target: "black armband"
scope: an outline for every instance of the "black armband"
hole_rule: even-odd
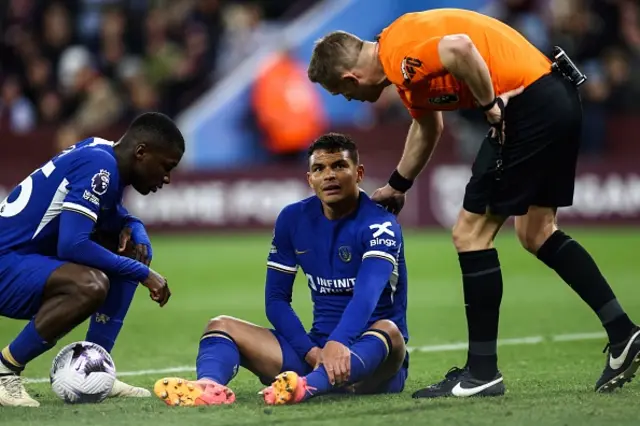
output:
[[[388,182],[389,186],[396,190],[404,193],[408,191],[412,186],[414,181],[406,178],[401,175],[396,168],[392,174]]]
[[[489,104],[482,106],[484,105],[480,105],[480,109],[484,112],[491,110],[496,104],[499,98],[497,97],[495,97]]]

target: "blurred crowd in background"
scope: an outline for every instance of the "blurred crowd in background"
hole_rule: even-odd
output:
[[[142,111],[160,110],[174,117],[190,105],[222,76],[228,75],[263,41],[277,35],[282,26],[320,0],[3,0],[0,12],[0,132],[23,134],[46,126],[55,132],[57,146],[65,146],[114,124],[127,121]],[[582,92],[585,104],[585,153],[597,153],[602,151],[607,114],[640,113],[640,9],[636,0],[489,0],[481,11],[513,26],[549,56],[554,45],[561,45],[589,77]],[[394,90],[388,90],[374,108],[375,122],[408,121],[408,117]],[[476,112],[448,114],[447,120],[455,123],[457,132],[470,135],[459,139],[478,141],[477,135],[486,132],[486,124]],[[460,148],[460,156],[469,157],[477,145]]]
[[[597,155],[605,149],[606,118],[610,114],[636,114],[640,112],[640,3],[636,0],[491,0],[480,12],[495,17],[515,28],[544,53],[551,57],[554,46],[560,45],[589,78],[582,89],[584,116],[583,151],[585,155]],[[467,146],[460,147],[459,154],[469,160],[477,148],[479,134],[487,132],[484,117],[476,111],[465,111],[447,117],[456,123],[459,132],[467,133],[470,137],[460,137],[461,142],[468,141]],[[394,93],[386,92],[387,98],[376,106],[380,120],[394,120],[406,118],[404,108]]]
[[[67,145],[86,135],[92,135],[117,122],[128,120],[143,111],[158,110],[174,117],[217,81],[218,77],[232,71],[260,40],[277,31],[281,22],[293,18],[315,0],[251,0],[245,1],[201,0],[4,0],[0,10],[0,132],[25,133],[43,126],[50,126],[58,133],[58,145]]]

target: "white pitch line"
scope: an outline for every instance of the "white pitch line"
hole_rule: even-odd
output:
[[[531,345],[547,342],[560,342],[581,341],[601,339],[607,335],[599,331],[591,333],[578,333],[554,335],[549,338],[541,336],[533,336],[517,338],[503,339],[498,341],[498,346],[508,346]],[[195,371],[195,367],[191,366],[178,366],[174,367],[161,369],[151,369],[131,371],[118,372],[117,377],[156,375],[174,373],[191,372]],[[417,352],[430,353],[466,350],[468,346],[467,342],[458,342],[448,344],[430,345],[415,347],[408,347],[408,352]],[[48,383],[50,378],[26,378],[25,383]]]
[[[152,369],[131,371],[117,372],[117,377],[138,376],[164,374],[174,373],[189,372],[195,371],[195,367],[191,366],[179,366],[175,367],[160,369]],[[48,378],[31,378],[33,379],[26,378],[25,381],[27,383],[47,383],[51,380]]]
[[[437,345],[432,345],[417,347],[408,347],[408,352],[442,352],[449,351],[466,350],[468,346],[467,342],[458,342],[456,343]],[[540,336],[531,336],[529,337],[502,339],[498,341],[498,346],[521,345],[528,345],[541,343],[545,341],[544,337]],[[582,339],[573,339],[577,341]]]
[[[552,341],[559,342],[575,341],[588,340],[594,340],[604,338],[607,334],[603,332],[594,332],[592,333],[581,333],[558,335],[552,337]]]

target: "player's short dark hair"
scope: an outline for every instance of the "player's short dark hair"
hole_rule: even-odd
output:
[[[314,83],[319,83],[328,87],[334,87],[340,83],[342,73],[350,70],[355,67],[358,57],[364,45],[364,41],[352,34],[342,31],[334,31],[316,41],[307,71],[309,80]]]
[[[354,164],[359,164],[359,155],[357,147],[354,141],[347,135],[332,132],[322,135],[311,144],[308,149],[308,157],[311,157],[316,151],[323,150],[332,153],[336,153],[346,151],[349,153],[349,157]]]
[[[135,143],[147,143],[155,145],[159,147],[172,148],[185,152],[185,143],[183,135],[173,120],[164,114],[157,112],[146,112],[135,118],[130,125],[124,137]]]

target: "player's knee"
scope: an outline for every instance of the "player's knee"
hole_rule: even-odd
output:
[[[544,243],[557,229],[555,218],[552,214],[547,215],[533,215],[529,217],[516,218],[515,225],[516,234],[523,248],[529,252],[535,255]]]
[[[90,268],[86,268],[83,272],[74,277],[73,282],[75,289],[75,294],[77,297],[78,303],[86,307],[94,307],[96,308],[103,303],[107,296],[110,284],[108,277],[102,272],[98,270]]]
[[[381,331],[385,333],[390,341],[393,351],[401,351],[403,354],[405,351],[404,345],[405,347],[404,337],[398,327],[394,322],[390,320],[384,319],[375,322],[371,327],[371,329]]]
[[[462,211],[452,230],[452,237],[454,245],[458,252],[476,251],[481,250],[488,249],[493,247],[493,240],[501,224],[494,224],[488,220],[485,216],[477,215]]]
[[[213,318],[209,320],[206,327],[205,332],[216,331],[220,331],[232,335],[234,334],[235,325],[238,320],[233,317],[224,315],[220,315]]]
[[[538,234],[535,230],[531,229],[523,228],[525,229],[517,229],[516,231],[519,241],[524,249],[533,254],[535,254],[541,245],[543,241],[541,242]]]

